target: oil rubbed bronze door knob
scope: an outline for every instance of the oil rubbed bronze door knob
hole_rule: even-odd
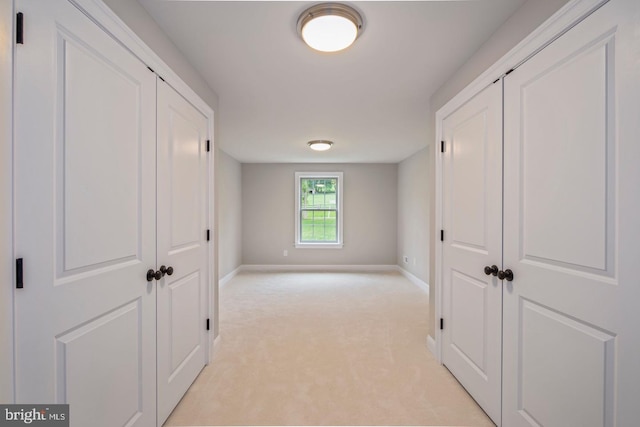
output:
[[[498,272],[498,277],[501,281],[502,280],[512,281],[514,277],[512,270],[508,269],[507,269],[503,271],[502,270]]]
[[[169,266],[170,267],[165,267],[163,264],[160,268],[160,270],[164,276],[165,274],[170,276],[172,275],[174,271],[173,267]]]
[[[163,275],[161,271],[155,271],[152,269],[148,269],[146,277],[148,282],[150,282],[154,280],[159,280],[161,279]]]
[[[490,266],[492,267],[486,266],[484,268],[484,273],[487,275],[491,275],[495,276],[498,275],[498,267],[495,265]]]

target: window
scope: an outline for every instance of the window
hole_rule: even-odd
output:
[[[342,248],[342,186],[343,176],[342,172],[323,173],[311,172],[297,172],[295,176],[296,182],[296,247],[331,248]]]

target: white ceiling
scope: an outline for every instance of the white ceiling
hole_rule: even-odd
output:
[[[220,98],[217,112],[217,144],[227,153],[242,162],[398,162],[428,145],[432,136],[428,131],[429,98],[525,0],[418,1],[406,2],[391,1],[349,2],[364,15],[365,31],[352,47],[335,54],[320,54],[307,47],[299,38],[296,31],[296,21],[302,11],[316,2],[278,1],[195,1],[139,0]],[[313,139],[330,139],[336,143],[329,152],[317,153],[307,149],[306,142]]]

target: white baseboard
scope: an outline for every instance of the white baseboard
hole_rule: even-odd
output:
[[[353,272],[396,271],[398,266],[392,265],[256,265],[252,264],[250,265],[243,265],[238,269],[241,271],[257,271],[272,272],[279,271],[283,272],[294,271],[304,271],[315,272],[319,271],[344,272],[355,271]]]
[[[220,350],[221,342],[220,334],[219,334],[214,338],[212,348],[212,359],[215,358],[215,357]]]
[[[239,266],[239,267],[229,273],[222,278],[218,280],[218,287],[220,288],[227,284],[230,280],[234,278],[241,270],[242,266]]]
[[[413,283],[424,291],[428,295],[430,291],[430,288],[428,284],[411,273],[399,266],[397,266],[397,270]]]
[[[434,338],[429,335],[428,334],[427,341],[427,347],[432,354],[437,358],[438,357],[436,353],[436,343],[434,339]]]
[[[212,329],[211,333],[207,333],[207,341],[209,345],[207,356],[207,364],[211,363],[219,350],[220,342],[220,334],[214,337],[213,334],[214,331]]]

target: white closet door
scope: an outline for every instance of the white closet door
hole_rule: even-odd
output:
[[[206,144],[208,132],[207,119],[191,104],[164,82],[158,80],[158,87],[158,257],[158,265],[173,269],[172,275],[167,274],[158,283],[158,419],[160,424],[165,421],[205,364],[208,268],[207,257],[207,208],[208,174]]]
[[[70,403],[72,427],[154,426],[156,422],[156,348],[155,333],[156,309],[155,282],[147,283],[146,270],[155,266],[156,243],[155,236],[155,77],[146,67],[65,0],[18,0],[16,9],[24,13],[24,44],[16,46],[15,117],[15,232],[17,256],[24,258],[24,289],[15,289],[16,321],[16,395],[18,403]]]
[[[640,309],[640,139],[640,52],[638,38],[640,27],[640,3],[635,0],[613,0],[505,78],[505,195],[504,266],[514,271],[513,282],[505,282],[504,305],[504,426],[636,426],[640,417]]]
[[[443,315],[444,321],[442,355],[443,362],[498,426],[500,424],[501,402],[501,348],[502,284],[494,274],[485,274],[485,267],[497,266],[494,273],[501,267],[502,245],[502,142],[501,114],[502,94],[501,84],[497,83],[488,87],[444,120],[443,127],[446,149],[443,155],[443,223],[444,230],[443,257]]]

